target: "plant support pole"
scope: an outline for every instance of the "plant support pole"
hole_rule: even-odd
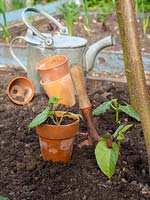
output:
[[[124,57],[125,70],[126,72],[129,89],[130,96],[131,100],[134,100],[134,106],[140,116],[143,129],[148,158],[149,168],[149,173],[150,171],[150,104],[148,92],[146,86],[146,82],[143,63],[142,62],[142,58],[140,50],[139,38],[135,11],[134,0],[116,0],[116,9],[118,20],[119,25],[122,44]]]

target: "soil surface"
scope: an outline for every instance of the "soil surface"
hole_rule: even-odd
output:
[[[94,153],[94,146],[79,148],[78,145],[86,138],[78,133],[74,146],[72,158],[67,164],[62,162],[54,163],[47,161],[43,161],[40,151],[39,141],[35,129],[30,130],[26,127],[36,115],[43,110],[47,102],[48,98],[45,94],[36,94],[31,102],[23,106],[19,106],[12,103],[9,99],[6,93],[6,89],[9,81],[13,78],[19,75],[27,75],[19,68],[6,67],[5,69],[1,68],[0,73],[0,146],[0,196],[8,197],[12,200],[62,200],[121,200],[141,200],[150,199],[150,178],[148,174],[148,167],[144,139],[141,124],[123,114],[120,113],[120,117],[123,122],[133,123],[134,125],[126,134],[126,138],[121,144],[121,151],[117,165],[115,174],[110,181],[102,172],[97,165]],[[116,97],[120,103],[123,101],[129,102],[129,95],[125,84],[118,84],[102,81],[96,82],[87,80],[87,89],[93,108],[103,102]],[[116,127],[114,117],[114,112],[108,111],[99,117],[95,118],[95,123],[100,134],[108,132],[113,133]],[[80,132],[86,132],[86,124],[81,119],[80,126]],[[71,111],[78,113],[79,111],[78,101]]]

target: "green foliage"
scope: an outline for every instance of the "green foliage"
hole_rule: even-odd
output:
[[[101,3],[100,3],[98,8],[99,14],[98,12],[97,17],[98,21],[99,21],[103,22],[107,16],[113,13],[114,11],[115,6],[115,2],[114,1],[110,1],[106,2],[105,1],[101,1]]]
[[[145,0],[142,0],[142,21],[143,31],[144,37],[146,35],[148,26],[149,24],[149,16],[146,17],[145,14],[144,1]]]
[[[96,145],[95,152],[96,158],[98,165],[104,174],[109,178],[111,178],[115,172],[115,169],[118,158],[119,152],[119,145],[121,140],[125,139],[125,135],[124,135],[127,131],[129,129],[134,125],[130,124],[121,124],[121,122],[119,118],[119,113],[122,112],[135,119],[138,121],[140,121],[140,117],[139,116],[135,111],[132,106],[126,103],[124,103],[124,105],[119,104],[117,99],[112,99],[111,101],[105,102],[97,107],[93,112],[93,115],[97,116],[106,112],[107,110],[112,109],[115,111],[115,116],[118,127],[114,133],[112,134],[107,133],[102,136],[104,138]],[[109,144],[110,145],[107,144],[108,140],[111,145]]]
[[[29,128],[33,128],[41,124],[46,121],[47,117],[49,116],[50,108],[48,107],[46,107],[40,114],[35,117],[29,125]]]
[[[105,102],[97,107],[93,112],[94,113],[92,114],[97,116],[102,114],[107,111],[107,110],[111,108],[115,111],[115,115],[116,121],[118,124],[120,123],[119,114],[121,111],[125,113],[129,116],[137,120],[138,121],[140,121],[140,117],[139,116],[130,104],[125,103],[125,105],[118,104],[118,103],[117,99],[113,99],[107,102]]]
[[[40,0],[33,0],[32,2],[32,6],[39,4],[40,4]]]
[[[43,0],[34,0],[31,2],[32,6],[39,4],[43,4],[50,3],[54,2],[56,0],[45,0],[47,1]]]
[[[0,1],[1,5],[0,10],[0,14],[2,14],[3,18],[3,23],[4,24],[0,23],[0,29],[1,27],[3,31],[2,38],[4,38],[6,43],[10,42],[9,41],[9,33],[6,17],[6,5],[4,0],[2,0]]]
[[[60,10],[63,14],[64,19],[66,20],[66,24],[68,28],[69,34],[71,37],[73,34],[73,21],[77,20],[77,19],[79,15],[79,8],[77,4],[73,2],[71,3],[63,3],[60,8]]]
[[[105,113],[109,108],[110,110],[110,108],[112,104],[113,100],[110,101],[106,102],[105,102],[98,106],[93,112],[93,114],[97,116],[102,114]]]
[[[143,30],[143,36],[144,36],[146,35],[149,24],[149,16],[145,14],[147,13],[145,12],[150,12],[150,4],[149,0],[135,0],[136,10],[137,13],[140,13],[138,12],[142,13],[141,19]]]
[[[143,17],[142,19],[143,33],[144,37],[146,35],[149,23],[149,19],[150,19],[148,15],[147,17]]]
[[[28,5],[27,4],[26,0],[12,0],[10,1],[11,7],[13,10],[24,8]]]
[[[135,111],[131,105],[127,104],[125,105],[119,105],[119,110],[125,113],[129,116],[135,119],[140,122],[140,118],[136,111]]]
[[[0,195],[0,200],[9,200],[9,198],[1,196]]]
[[[58,98],[54,96],[53,96],[49,99],[48,104],[51,104],[52,105],[52,109],[54,112],[55,108],[56,110],[59,104],[60,98]]]
[[[5,13],[6,11],[6,5],[5,0],[0,0],[0,7]]]
[[[136,12],[143,12],[143,8],[145,12],[150,12],[150,1],[148,0],[135,0],[135,4]]]
[[[64,116],[68,115],[76,117],[81,117],[81,115],[66,111],[60,111],[58,112],[62,115],[61,117],[57,117],[56,112],[57,107],[58,109],[60,99],[54,96],[52,96],[49,100],[48,102],[49,106],[48,106],[38,115],[33,119],[29,125],[29,128],[33,128],[43,123],[48,119],[46,118],[51,118],[54,124],[58,126],[59,125],[61,125],[62,121]]]
[[[96,145],[95,152],[96,160],[99,167],[102,171],[109,179],[114,175],[117,161],[118,160],[119,152],[119,142],[124,139],[125,139],[125,137],[124,135],[127,130],[133,126],[132,124],[128,125],[120,125],[117,129],[112,135],[110,134],[106,134],[103,136],[103,140],[102,140]],[[111,147],[110,148],[107,144],[108,138],[111,143]]]
[[[104,174],[109,178],[111,178],[114,174],[117,161],[118,160],[119,150],[118,144],[114,142],[112,142],[112,148],[108,148],[107,145],[106,140],[103,140],[99,142],[96,146],[95,150],[95,154],[97,162],[98,165]]]
[[[93,8],[99,6],[101,2],[102,1],[104,2],[104,0],[91,0],[87,0],[88,2],[88,6]]]
[[[88,6],[88,2],[89,1],[85,0],[80,1],[82,2],[82,6],[84,11],[86,23],[85,31],[86,29],[88,33],[88,36],[91,36],[90,22],[89,11]]]
[[[88,2],[89,7],[96,8],[104,5],[108,5],[108,6],[113,4],[114,6],[115,4],[115,0],[87,0]],[[144,8],[145,12],[150,12],[150,1],[148,0],[139,0],[135,0],[136,10],[138,10],[140,13],[142,10],[141,5],[142,7],[142,1],[143,1],[144,5]]]
[[[115,141],[117,142],[122,140],[125,139],[125,135],[124,135],[128,129],[132,127],[133,125],[134,124],[130,124],[126,125],[120,125],[117,129],[112,136]]]

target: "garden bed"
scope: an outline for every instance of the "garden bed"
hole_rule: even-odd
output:
[[[135,125],[126,133],[126,138],[121,145],[121,152],[117,165],[115,174],[110,181],[101,171],[98,167],[96,161],[94,154],[94,146],[90,147],[84,147],[80,150],[77,145],[85,139],[81,134],[77,136],[72,158],[69,163],[54,163],[42,160],[38,138],[34,129],[29,131],[28,125],[35,116],[42,111],[48,99],[45,94],[36,94],[33,99],[29,104],[22,106],[15,105],[9,99],[6,93],[6,89],[9,81],[13,78],[20,75],[27,76],[21,67],[6,65],[1,65],[0,68],[0,120],[0,162],[1,175],[0,182],[0,196],[8,197],[12,200],[63,200],[97,200],[101,199],[116,200],[141,200],[150,199],[150,178],[148,174],[148,167],[143,132],[141,124],[129,118],[128,121]],[[84,23],[83,17],[80,17],[79,23],[74,23],[74,35],[87,38],[90,44],[111,34],[115,35],[116,41],[116,45],[108,48],[102,51],[97,59],[96,64],[93,69],[86,77],[88,94],[92,104],[93,110],[98,105],[113,98],[117,98],[121,102],[125,101],[129,103],[129,97],[124,72],[122,55],[120,58],[121,46],[116,16],[112,15],[106,19],[105,24],[96,21],[95,17],[92,18],[91,31],[92,29],[92,37],[88,37],[86,32],[83,27]],[[115,131],[116,126],[113,111],[108,111],[99,117],[95,118],[95,123],[100,134]],[[138,19],[140,35],[141,50],[143,55],[149,59],[150,44],[149,44],[150,38],[148,34],[143,38],[141,23]],[[111,52],[115,53],[119,52],[116,63],[111,61],[114,57],[110,56]],[[80,132],[86,132],[86,127],[83,121],[80,122]],[[43,32],[48,31],[52,25],[43,23]],[[79,112],[78,101],[71,111]],[[128,118],[122,113],[120,116],[125,123]],[[21,33],[15,33],[13,37],[17,35],[24,35],[26,30]],[[111,58],[110,62],[105,61],[105,54],[107,54],[107,58]],[[3,59],[7,59],[1,50],[0,54]],[[146,73],[147,82],[149,86],[149,73]],[[14,59],[10,57],[12,65],[17,65],[13,63]],[[24,56],[24,51],[19,51]],[[6,55],[9,51],[7,46]],[[146,59],[145,66],[148,66]],[[111,66],[106,64],[111,62]]]
[[[0,74],[0,101],[1,105],[0,110],[0,117],[1,121],[0,126],[0,167],[1,171],[0,188],[0,196],[4,196],[8,197],[12,200],[50,200],[63,200],[61,199],[72,200],[76,199],[93,200],[105,199],[112,200],[136,200],[141,200],[150,199],[150,178],[148,174],[148,167],[145,146],[141,124],[129,118],[129,121],[134,124],[134,127],[127,132],[126,138],[121,145],[121,152],[115,174],[112,178],[112,180],[108,180],[97,166],[94,154],[94,147],[84,147],[80,150],[77,145],[86,138],[82,136],[78,135],[76,140],[72,158],[70,162],[66,164],[62,163],[54,163],[46,161],[43,161],[40,152],[39,141],[34,129],[30,131],[27,127],[29,123],[36,114],[42,111],[48,99],[46,95],[39,94],[34,96],[33,100],[29,104],[22,106],[14,105],[9,99],[6,93],[6,89],[9,81],[13,78],[19,75],[26,75],[21,69],[7,66],[7,70],[1,67]],[[102,102],[115,98],[119,99],[119,102],[125,101],[129,102],[129,97],[126,84],[121,84],[105,81],[97,81],[87,80],[88,95],[94,108]],[[115,129],[115,121],[113,112],[109,111],[97,118],[97,125],[99,133],[113,132]],[[80,122],[80,132],[86,131],[86,127],[83,121]],[[71,110],[79,113],[78,102]],[[119,115],[123,121],[127,121],[127,117],[123,114]]]

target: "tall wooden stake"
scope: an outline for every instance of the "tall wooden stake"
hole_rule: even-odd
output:
[[[125,70],[128,84],[131,103],[135,108],[139,114],[140,116],[143,129],[148,158],[149,168],[149,173],[150,171],[150,105],[149,98],[146,86],[146,83],[143,63],[142,62],[142,58],[140,50],[139,39],[135,9],[134,4],[134,0],[116,0],[116,11],[118,19],[119,26],[122,44],[124,57]]]

